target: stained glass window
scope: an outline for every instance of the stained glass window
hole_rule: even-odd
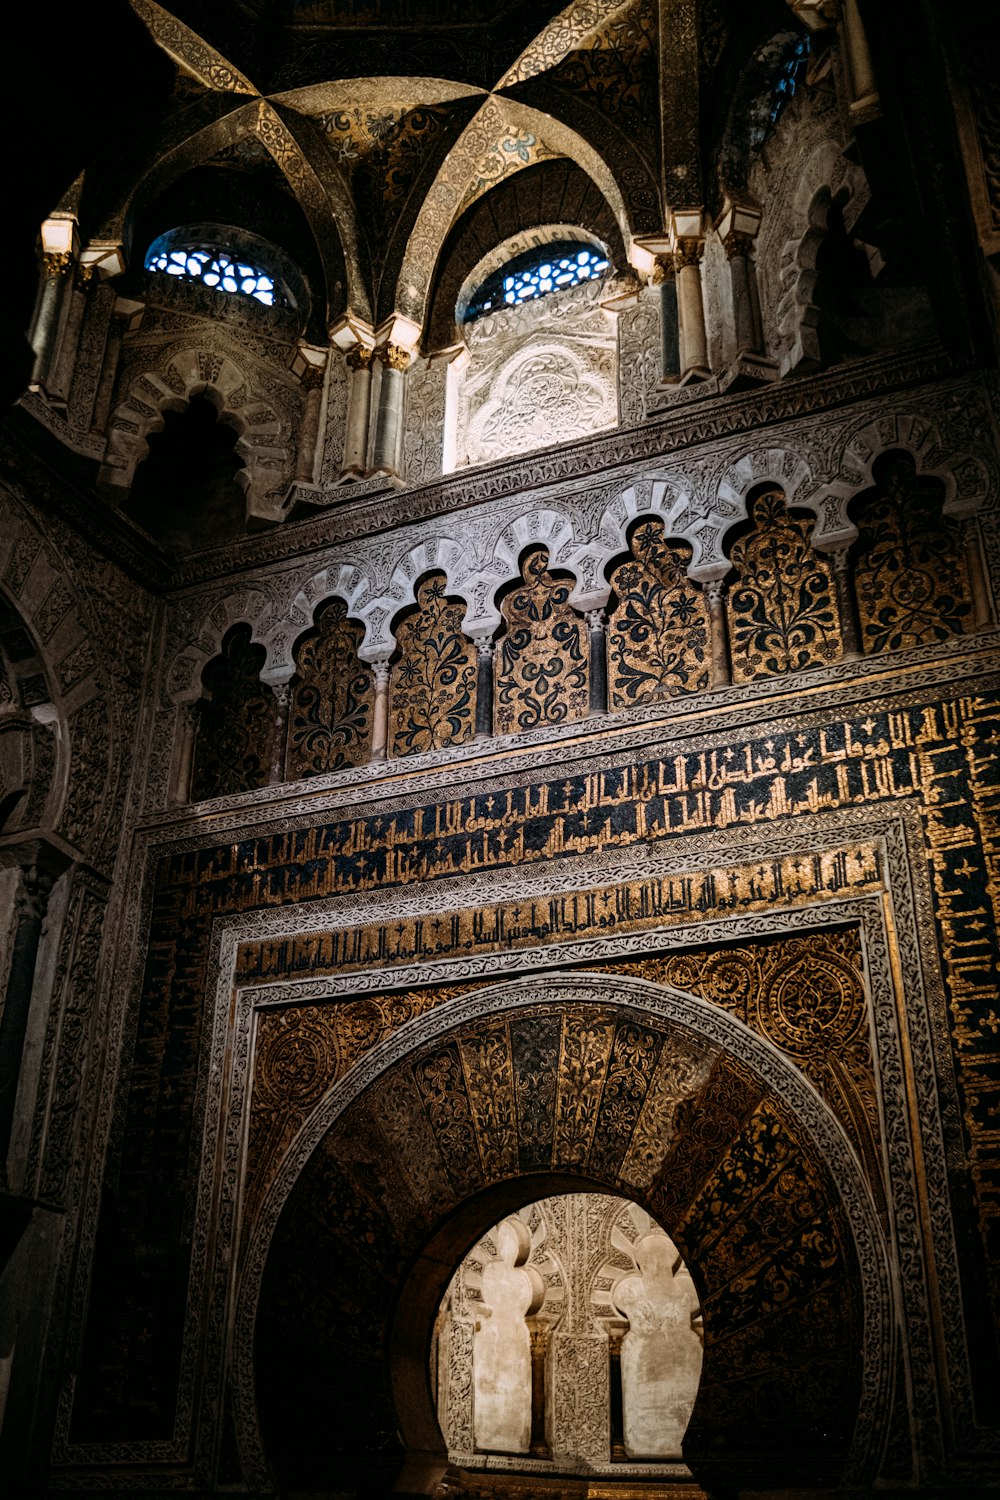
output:
[[[225,250],[185,246],[169,249],[159,249],[154,244],[146,260],[146,269],[200,282],[205,286],[228,293],[249,296],[268,306],[284,301],[273,277],[246,260],[232,258]]]
[[[565,241],[530,250],[515,258],[490,276],[479,288],[466,310],[463,321],[468,323],[491,312],[497,312],[600,277],[609,269],[609,262],[601,249],[574,241]]]
[[[783,110],[793,97],[806,69],[810,48],[808,35],[804,35],[796,41],[781,66],[772,83],[771,94],[770,122],[771,126],[776,124]]]

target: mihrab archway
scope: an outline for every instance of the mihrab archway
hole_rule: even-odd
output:
[[[683,1452],[697,1479],[714,1493],[873,1478],[887,1411],[891,1299],[883,1241],[861,1168],[840,1126],[803,1075],[749,1028],[692,995],[631,977],[579,973],[493,985],[450,999],[402,1026],[329,1090],[296,1137],[264,1205],[245,1263],[237,1313],[234,1402],[245,1470],[263,1483],[271,1470],[282,1493],[338,1486],[350,1495],[385,1494],[407,1460],[412,1494],[442,1468],[444,1452],[427,1374],[427,1352],[439,1301],[458,1263],[485,1227],[531,1200],[554,1192],[597,1190],[628,1194],[665,1227],[695,1278],[705,1319],[705,1369]],[[312,1045],[305,1025],[292,1044],[301,1058]]]

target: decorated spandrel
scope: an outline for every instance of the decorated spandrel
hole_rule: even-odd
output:
[[[274,728],[275,700],[270,690],[259,681],[266,654],[263,647],[252,642],[249,625],[238,625],[228,634],[221,654],[208,664],[202,677],[207,696],[201,703],[192,774],[191,798],[195,801],[251,790],[267,784]]]
[[[632,557],[615,568],[611,579],[618,601],[610,616],[607,633],[610,707],[625,707],[654,698],[707,689],[710,682],[707,609],[702,591],[686,576],[692,550],[687,545],[667,543],[659,520],[646,520],[636,528],[630,542]]]
[[[392,754],[399,756],[464,742],[474,734],[477,660],[475,644],[461,632],[465,606],[446,597],[444,579],[437,574],[422,583],[417,592],[418,611],[398,625],[396,635],[401,657],[392,670],[390,689],[390,726]]]
[[[860,500],[855,518],[860,532],[854,550],[854,578],[864,651],[872,653],[934,643],[973,629],[971,596],[958,523],[942,514],[942,489],[937,481],[918,478],[912,458],[903,453],[888,455],[876,468],[877,486]]]
[[[827,560],[811,548],[809,536],[813,520],[790,515],[782,491],[772,490],[759,495],[751,507],[752,530],[732,544],[731,559],[738,575],[727,596],[733,679],[737,683],[830,663],[842,655],[841,634],[831,567]]]
[[[495,729],[497,734],[515,733],[548,724],[571,721],[586,716],[589,702],[589,657],[584,622],[568,602],[572,582],[554,577],[548,572],[548,553],[541,549],[530,554],[522,564],[522,584],[506,596],[500,608],[507,628],[500,645],[496,690]]]
[[[373,689],[371,669],[357,656],[363,633],[361,627],[347,619],[345,603],[333,598],[318,612],[315,630],[300,641],[295,652],[297,673],[292,685],[287,730],[286,777],[292,780],[366,762],[371,752]]]

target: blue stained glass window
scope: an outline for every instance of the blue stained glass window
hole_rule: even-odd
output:
[[[463,322],[468,323],[489,313],[503,310],[600,277],[609,269],[609,262],[601,249],[574,241],[563,241],[530,250],[516,257],[490,276],[475,293],[464,315]]]
[[[251,297],[268,306],[281,304],[283,300],[273,278],[260,268],[241,259],[234,259],[224,250],[189,246],[158,250],[153,246],[146,260],[146,269],[161,272],[171,276],[197,281],[212,289]]]
[[[771,95],[770,122],[771,126],[776,124],[783,110],[793,97],[803,77],[808,61],[810,46],[809,36],[807,34],[797,40],[785,59],[772,84]]]

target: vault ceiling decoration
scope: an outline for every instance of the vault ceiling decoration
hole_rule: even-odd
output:
[[[117,161],[96,166],[81,196],[81,231],[89,243],[141,256],[146,246],[127,243],[143,212],[186,173],[206,163],[268,183],[297,198],[312,231],[325,277],[325,319],[330,324],[345,313],[376,324],[397,311],[422,326],[437,260],[449,231],[476,200],[522,169],[551,159],[574,162],[606,198],[624,239],[662,229],[658,118],[659,22],[656,0],[578,0],[568,5],[510,3],[476,7],[446,3],[413,7],[368,3],[295,5],[280,25],[240,27],[231,6],[161,6],[154,0],[134,0],[134,8],[178,67],[178,82],[162,118]],[[240,30],[256,34],[259,50],[252,56]]]

